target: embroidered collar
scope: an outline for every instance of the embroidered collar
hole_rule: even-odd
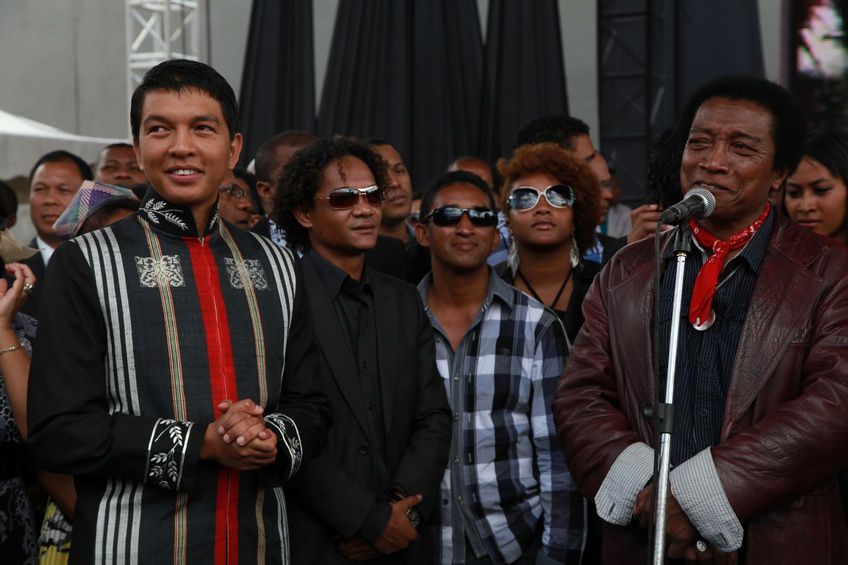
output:
[[[193,214],[189,208],[171,203],[159,195],[153,188],[149,188],[138,211],[138,215],[149,222],[158,229],[172,235],[180,237],[198,237],[199,231],[196,227]],[[207,225],[202,233],[204,237],[217,228],[219,219],[216,203],[213,207],[212,213]]]

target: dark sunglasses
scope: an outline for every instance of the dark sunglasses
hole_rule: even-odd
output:
[[[513,189],[508,199],[508,204],[511,209],[518,211],[527,211],[533,209],[539,202],[543,194],[550,207],[559,208],[572,207],[575,200],[573,188],[566,185],[558,184],[547,187],[543,192],[531,187],[517,187]]]
[[[331,207],[340,210],[350,209],[356,206],[359,200],[360,195],[365,198],[366,202],[370,205],[375,206],[380,206],[383,200],[383,193],[377,185],[373,185],[365,188],[342,187],[334,190],[326,197],[314,197],[318,200],[328,200]]]
[[[449,206],[432,210],[424,219],[425,222],[432,219],[434,224],[441,227],[448,226],[453,226],[459,224],[463,215],[466,214],[473,225],[479,227],[492,227],[497,225],[498,218],[496,214],[492,209],[479,207],[475,208],[462,208],[454,206]]]

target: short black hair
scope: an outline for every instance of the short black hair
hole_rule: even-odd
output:
[[[312,209],[315,204],[315,195],[323,181],[325,168],[335,161],[348,157],[352,157],[361,160],[370,170],[383,195],[387,194],[389,185],[386,162],[370,146],[356,139],[338,136],[337,137],[320,139],[297,152],[285,167],[276,193],[272,218],[285,232],[287,241],[292,248],[302,250],[309,249],[309,231],[298,222],[294,215],[297,209]]]
[[[0,202],[5,216],[12,216],[17,214],[18,200],[15,191],[6,183],[0,180]]]
[[[566,115],[548,115],[534,119],[522,126],[517,135],[516,142],[512,145],[513,150],[521,145],[551,142],[559,145],[568,150],[574,150],[574,137],[581,135],[588,135],[590,130],[587,124],[578,118]]]
[[[745,75],[734,75],[715,79],[700,86],[689,98],[682,111],[678,126],[677,142],[682,152],[696,113],[703,103],[712,98],[723,98],[753,102],[768,110],[772,117],[772,134],[775,145],[774,171],[784,171],[788,174],[795,169],[802,156],[802,150],[806,129],[806,121],[802,105],[798,99],[786,89],[777,84],[762,78]]]
[[[70,162],[76,166],[83,180],[93,180],[93,173],[89,164],[85,162],[82,158],[70,152],[63,150],[55,150],[42,155],[36,162],[31,169],[29,175],[29,185],[31,186],[36,170],[42,165],[47,163],[66,162]]]
[[[439,192],[448,187],[458,184],[469,184],[477,188],[486,195],[489,203],[489,208],[495,210],[494,196],[485,181],[477,175],[466,171],[459,170],[445,173],[440,176],[431,183],[422,196],[419,212],[419,218],[422,220],[431,213],[434,202]]]
[[[100,165],[103,158],[104,153],[111,149],[120,148],[126,148],[134,151],[133,145],[125,142],[117,142],[106,145],[102,148],[98,154],[97,160],[91,165],[93,169],[98,168]]]
[[[255,168],[256,178],[258,181],[269,182],[275,181],[280,174],[279,165],[277,158],[277,149],[284,146],[301,148],[317,140],[314,135],[306,131],[290,130],[275,135],[262,143],[255,156]]]
[[[132,150],[133,148],[132,144],[125,142],[118,142],[112,143],[107,145],[101,149],[100,154],[107,150],[117,148],[127,148]]]
[[[232,171],[233,176],[238,179],[243,180],[250,188],[255,190],[257,181],[256,176],[251,173],[245,169],[240,167],[235,167]]]
[[[137,140],[139,136],[142,108],[147,93],[158,90],[181,92],[185,90],[195,90],[205,93],[219,102],[231,139],[235,136],[239,129],[238,120],[238,104],[233,89],[222,75],[210,66],[200,62],[183,59],[175,59],[162,62],[146,72],[142,82],[134,91],[131,99],[130,118],[133,139]]]

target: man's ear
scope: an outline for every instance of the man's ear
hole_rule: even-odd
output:
[[[311,219],[311,210],[307,209],[301,207],[294,210],[293,214],[295,218],[304,228],[308,229],[312,229],[313,225]]]
[[[265,181],[257,181],[256,185],[256,189],[260,199],[261,204],[265,213],[270,214],[274,207],[274,200],[273,187],[272,183]]]
[[[785,181],[789,175],[789,171],[785,169],[777,172],[771,183],[769,193],[777,191]]]
[[[133,140],[133,149],[139,169],[143,171],[144,169],[142,160],[140,154],[140,148],[138,139],[134,137]]]
[[[421,223],[417,223],[414,228],[417,242],[423,247],[429,247],[429,235],[425,225]]]
[[[230,150],[229,169],[231,170],[235,167],[238,162],[239,157],[242,149],[243,143],[243,138],[240,133],[236,133],[230,142]]]

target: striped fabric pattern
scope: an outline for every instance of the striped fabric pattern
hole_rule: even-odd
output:
[[[96,563],[286,562],[288,554],[283,488],[266,486],[258,473],[219,472],[217,467],[200,463],[195,470],[186,469],[184,463],[190,435],[205,432],[193,422],[210,422],[216,418],[216,377],[231,399],[252,398],[267,408],[269,423],[284,431],[284,446],[292,455],[295,470],[299,464],[299,433],[294,422],[271,410],[279,401],[295,289],[293,255],[263,238],[221,224],[202,240],[176,237],[153,229],[146,221],[135,218],[82,236],[70,243],[78,245],[93,275],[106,331],[107,348],[106,365],[108,411],[139,416],[156,415],[150,433],[145,484],[111,477],[94,489],[101,493],[88,524],[84,513],[74,528],[92,531],[95,546],[91,552]],[[216,352],[207,338],[212,319],[216,325],[214,338],[229,340]],[[214,277],[210,296],[197,286],[208,285],[197,280],[204,273]],[[188,480],[193,485],[192,496],[180,492]],[[162,528],[161,516],[170,516],[171,527]],[[267,284],[259,285],[259,270]],[[203,307],[211,318],[203,319]]]

